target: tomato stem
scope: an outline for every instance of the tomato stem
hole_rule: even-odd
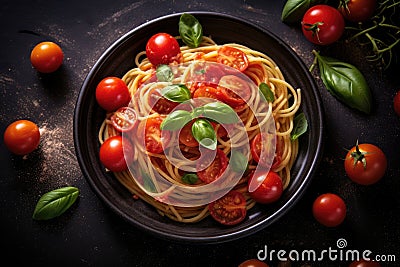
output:
[[[353,158],[353,165],[356,166],[357,162],[362,162],[364,169],[366,169],[366,166],[367,164],[365,156],[368,152],[361,152],[359,148],[358,141],[358,139],[355,146],[355,151],[351,153],[351,157]]]

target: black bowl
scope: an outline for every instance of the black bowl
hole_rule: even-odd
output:
[[[284,42],[267,30],[249,23],[243,20],[228,15],[206,12],[191,12],[202,24],[205,35],[210,36],[218,43],[236,42],[268,54],[278,65],[285,76],[286,80],[296,87],[302,88],[302,103],[301,110],[305,115],[309,123],[309,128],[306,134],[300,137],[300,149],[298,157],[292,169],[292,175],[290,184],[279,201],[273,205],[257,205],[249,211],[246,219],[238,225],[227,227],[220,225],[212,219],[208,218],[196,224],[186,224],[175,222],[165,217],[160,216],[153,207],[142,201],[135,201],[131,195],[110,173],[106,173],[99,160],[98,130],[106,113],[96,104],[95,93],[96,85],[103,78],[107,76],[120,76],[133,67],[135,54],[144,50],[147,41],[154,33],[163,32],[178,35],[178,22],[181,14],[174,14],[159,18],[144,24],[134,29],[123,36],[107,49],[94,66],[83,83],[76,105],[74,117],[74,141],[78,160],[84,175],[94,191],[113,211],[135,226],[163,238],[171,240],[198,243],[214,243],[232,240],[249,235],[266,227],[277,220],[291,208],[301,197],[310,181],[322,155],[323,125],[323,117],[320,98],[315,81],[302,61]]]

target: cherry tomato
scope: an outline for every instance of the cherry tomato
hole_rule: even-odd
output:
[[[224,75],[220,80],[218,85],[218,89],[220,89],[220,100],[234,108],[244,104],[250,99],[251,93],[250,87],[247,82],[240,78],[234,75]]]
[[[179,134],[179,141],[186,146],[191,147],[195,147],[199,146],[199,144],[197,140],[196,141],[192,133],[192,126],[194,122],[194,121],[191,122],[187,123],[181,130]]]
[[[143,141],[145,145],[147,151],[151,153],[160,154],[163,152],[163,146],[167,146],[170,139],[169,131],[161,131],[160,126],[164,118],[160,116],[156,116],[154,117],[150,117],[140,123],[138,127],[138,134],[139,138],[144,138]]]
[[[149,93],[149,103],[152,108],[152,110],[160,114],[168,114],[180,103],[171,101],[162,96],[160,90],[156,88]]]
[[[179,44],[175,38],[169,34],[165,33],[157,33],[151,37],[148,41],[146,45],[146,55],[149,60],[152,64],[156,66],[160,64],[167,64],[171,63],[175,61],[179,61],[179,56],[181,52]]]
[[[216,99],[218,100],[219,98],[219,90],[214,87],[205,85],[201,83],[197,89],[196,88],[193,94],[193,98],[198,98],[202,97]]]
[[[50,73],[56,71],[62,64],[64,56],[63,52],[59,45],[53,42],[47,41],[46,42],[42,42],[36,45],[31,52],[30,59],[32,66],[38,71],[44,73]]]
[[[222,47],[218,49],[218,53],[217,62],[234,68],[242,72],[245,71],[249,64],[248,59],[245,53],[241,50],[233,47],[227,46],[222,46]]]
[[[342,0],[339,7],[339,10],[345,19],[346,19],[353,22],[362,22],[367,20],[372,17],[376,9],[377,5],[377,1],[375,0]]]
[[[400,91],[398,91],[395,96],[393,101],[394,107],[394,109],[397,115],[400,116]]]
[[[17,120],[10,124],[6,129],[4,133],[4,143],[9,151],[17,155],[25,155],[30,153],[36,149],[39,145],[40,141],[40,132],[38,126],[34,122],[27,120]]]
[[[100,81],[96,88],[96,99],[98,103],[101,107],[107,111],[114,111],[121,107],[128,106],[131,99],[131,94],[130,96],[129,90],[127,86],[121,78],[115,77],[107,77]]]
[[[354,261],[348,266],[351,267],[381,267],[381,266],[378,262],[374,261],[369,261],[362,259],[361,260],[355,261]]]
[[[268,138],[266,134],[264,133],[259,133],[252,139],[251,144],[250,151],[253,158],[256,162],[262,166],[266,165],[268,161],[268,157],[273,155],[269,155],[266,151],[262,153],[263,157],[260,158],[261,152],[263,149],[266,150],[268,149],[268,146],[262,144],[268,144]],[[280,148],[278,139],[276,139],[276,148],[275,152],[274,159],[270,168],[272,170],[276,168],[280,165],[282,160],[281,157],[281,153],[279,148]]]
[[[245,261],[238,265],[240,266],[237,267],[269,267],[269,265],[257,259],[250,259]]]
[[[222,150],[218,149],[215,157],[211,163],[209,165],[205,162],[198,162],[197,169],[199,170],[197,174],[200,180],[206,183],[210,183],[214,181],[220,177],[223,174],[227,167],[228,163],[228,159],[224,152]],[[206,163],[209,167],[204,168],[204,167]]]
[[[333,43],[337,41],[342,35],[344,31],[345,23],[343,17],[340,12],[336,9],[330,6],[321,4],[323,5],[316,5],[307,10],[303,17],[302,22],[302,30],[305,37],[311,42],[318,45],[328,45]]]
[[[115,129],[120,132],[125,132],[129,131],[135,127],[137,120],[137,114],[135,110],[129,107],[121,107],[112,115],[110,119]]]
[[[124,155],[124,149],[123,145],[130,147],[125,147],[125,151],[130,151],[128,154],[133,155],[132,147],[129,146],[129,143],[122,141],[122,137],[118,135],[119,136],[114,136],[106,139],[100,147],[99,157],[102,164],[109,170],[113,172],[119,172],[127,170],[127,162]]]
[[[386,171],[387,165],[387,160],[385,155],[382,150],[378,147],[374,145],[365,143],[367,144],[357,144],[349,150],[346,156],[344,163],[345,170],[348,177],[353,181],[359,184],[366,185],[370,185],[375,183],[379,181],[384,175]]]
[[[229,191],[226,195],[219,199],[209,204],[209,208],[210,214],[215,220],[222,224],[227,225],[234,225],[239,223],[245,219],[246,213],[246,202],[245,198],[241,192],[237,191]]]
[[[283,190],[283,186],[282,181],[280,177],[277,173],[272,171],[266,172],[261,172],[257,171],[252,173],[250,178],[248,181],[249,185],[252,179],[264,179],[263,183],[254,191],[249,193],[252,198],[257,202],[263,204],[267,204],[272,203],[276,201],[281,197]],[[257,173],[257,176],[254,175]]]
[[[317,197],[314,202],[312,208],[313,215],[316,220],[323,225],[330,227],[334,227],[340,225],[344,220],[346,216],[346,207],[345,203],[342,198],[335,194],[331,193],[326,193]]]

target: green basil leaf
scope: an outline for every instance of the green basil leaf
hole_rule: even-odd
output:
[[[220,102],[213,102],[205,104],[197,110],[201,111],[201,115],[212,120],[222,124],[228,124],[237,123],[239,120],[237,113],[228,105],[224,103]],[[193,113],[197,114],[200,113],[196,111]]]
[[[281,20],[286,23],[293,23],[300,22],[308,9],[317,4],[324,3],[328,2],[325,0],[288,0],[285,4],[283,8],[281,16]]]
[[[211,150],[215,150],[217,147],[217,139],[215,131],[213,127],[209,121],[205,119],[198,119],[193,123],[192,128],[192,133],[194,138],[198,141],[200,145]]]
[[[142,170],[141,172],[143,181],[143,187],[149,192],[156,193],[157,191],[155,186],[150,175]]]
[[[193,114],[189,112],[184,110],[176,110],[172,112],[163,120],[163,121],[160,126],[161,131],[162,130],[168,130],[173,131],[181,129],[184,126],[193,119],[192,115]]]
[[[193,173],[185,173],[182,178],[181,178],[184,183],[189,184],[193,184],[197,183],[198,179],[198,178],[197,174]]]
[[[348,63],[339,61],[333,58],[322,56],[314,50],[313,52],[317,58],[321,78],[325,86],[330,93],[338,99],[350,107],[354,108],[367,114],[369,114],[371,110],[372,96],[368,85],[362,73],[354,66]]]
[[[198,47],[202,40],[203,32],[202,27],[198,20],[192,15],[190,14],[185,13],[181,15],[179,22],[179,32],[183,42],[187,45],[192,48],[194,48]]]
[[[242,173],[247,170],[248,166],[248,158],[242,153],[237,151],[233,151],[232,150],[230,159],[229,164],[234,172]]]
[[[260,82],[259,89],[260,91],[265,100],[271,103],[275,100],[275,98],[274,94],[268,84],[267,84],[263,82],[261,84]]]
[[[61,188],[45,193],[38,201],[34,210],[32,218],[36,220],[46,220],[54,218],[59,216],[65,212],[76,200],[79,194],[79,189],[75,187],[66,187]]]
[[[171,101],[181,103],[186,101],[190,99],[191,95],[190,91],[185,85],[181,84],[174,84],[166,86],[162,89],[161,90],[161,95]]]
[[[299,113],[294,119],[294,127],[291,133],[291,140],[295,140],[307,131],[308,127],[308,123],[304,113]]]
[[[161,64],[157,67],[156,72],[156,76],[159,81],[164,82],[170,82],[173,80],[174,76],[174,75],[171,69],[168,65]]]

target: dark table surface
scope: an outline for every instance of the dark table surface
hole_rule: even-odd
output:
[[[100,1],[36,1],[6,0],[0,5],[0,85],[1,91],[0,130],[2,134],[8,124],[18,119],[29,119],[36,122],[42,130],[40,149],[25,157],[14,156],[6,150],[2,138],[0,142],[0,192],[2,260],[10,262],[12,266],[34,265],[55,266],[234,266],[247,259],[255,258],[260,250],[318,250],[338,249],[336,242],[343,238],[347,243],[346,249],[369,250],[375,255],[394,256],[397,262],[384,262],[381,266],[400,266],[399,222],[400,156],[400,119],[394,112],[392,103],[395,92],[400,89],[399,76],[381,72],[372,64],[365,61],[365,51],[358,46],[350,45],[343,40],[326,48],[319,48],[305,40],[298,26],[286,25],[279,20],[284,1],[231,0],[224,3],[218,1],[128,1],[124,0]],[[129,224],[109,210],[95,194],[81,173],[75,153],[73,138],[73,112],[82,83],[93,65],[103,52],[122,35],[140,24],[163,15],[186,11],[216,11],[246,19],[279,35],[303,60],[308,67],[313,62],[312,49],[321,49],[324,53],[355,65],[364,73],[373,94],[373,109],[371,115],[364,115],[343,105],[330,95],[323,86],[317,71],[313,74],[319,86],[323,104],[325,128],[324,153],[313,180],[301,200],[277,222],[253,235],[221,244],[203,245],[181,244],[162,239],[140,230]],[[372,186],[361,186],[349,181],[342,166],[346,151],[358,140],[362,143],[373,143],[382,148],[388,158],[388,169],[383,179]],[[40,222],[32,220],[32,212],[39,197],[47,191],[66,185],[73,185],[80,189],[79,201],[60,217],[49,221]],[[320,194],[327,192],[338,193],[346,202],[349,211],[343,224],[334,228],[326,228],[315,221],[311,212],[312,201]],[[52,40],[62,46],[65,56],[62,68],[55,75],[41,75],[30,66],[29,55],[34,45],[43,40]],[[325,257],[325,263],[300,261],[293,262],[292,266],[347,266],[348,262],[338,259],[334,261]],[[278,261],[276,257],[268,263],[276,267]]]

